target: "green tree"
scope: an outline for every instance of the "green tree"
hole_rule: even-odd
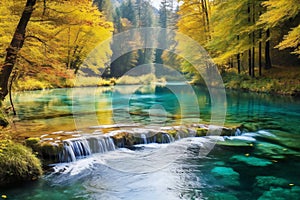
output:
[[[133,5],[130,0],[122,3],[120,7],[115,9],[114,17],[114,23],[115,29],[114,34],[117,34],[135,27],[136,25],[135,11]],[[114,77],[120,77],[129,70],[135,66],[136,66],[137,62],[137,52],[133,51],[121,56],[112,62],[111,61],[110,69],[107,73],[107,76]],[[117,55],[122,49],[127,48],[128,43],[124,43],[124,41],[119,41],[115,36],[114,39],[111,44],[111,48],[113,53],[112,57],[114,58],[116,53]],[[128,37],[128,41],[133,41],[139,36],[132,35],[128,35],[125,37]],[[135,43],[131,43],[132,47],[136,44]]]

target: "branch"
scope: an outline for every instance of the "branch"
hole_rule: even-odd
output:
[[[45,16],[46,10],[47,9],[46,0],[43,0],[43,14],[41,15]]]
[[[75,9],[71,11],[66,12],[64,11],[59,11],[55,9],[51,8],[48,8],[48,9],[58,13],[64,14],[68,14],[76,11],[76,9]]]
[[[26,61],[28,63],[33,66],[37,64],[36,63],[32,61],[29,60],[20,54],[18,56],[22,59]]]
[[[37,40],[47,46],[46,42],[38,37],[37,36],[29,35],[25,37],[25,41],[27,38],[32,38]]]

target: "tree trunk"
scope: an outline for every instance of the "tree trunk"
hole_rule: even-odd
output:
[[[242,73],[241,72],[241,62],[240,53],[238,53],[237,56],[237,60],[238,74]],[[237,39],[239,44],[239,42],[240,38],[238,34]]]
[[[267,29],[266,34],[266,39],[267,39],[265,47],[265,69],[269,69],[272,68],[270,53],[270,29]]]
[[[241,72],[241,64],[240,53],[238,53],[237,56],[237,62],[238,74],[242,73]]]
[[[251,47],[248,51],[248,64],[249,76],[253,75],[252,74],[252,58]],[[248,12],[248,22],[250,25],[251,21],[251,12],[250,3],[248,3],[248,10],[247,8]],[[253,41],[251,39],[251,34],[249,34],[249,42]]]
[[[18,24],[9,47],[7,48],[7,52],[4,64],[0,67],[0,100],[4,100],[4,99],[8,93],[8,83],[10,75],[16,62],[18,53],[22,47],[24,43],[25,37],[26,28],[28,23],[30,19],[36,3],[36,0],[27,0],[26,5],[24,9],[21,17]]]
[[[253,45],[252,52],[252,56],[251,71],[251,75],[254,79],[255,75],[255,48]]]
[[[203,0],[201,1],[202,7],[202,12],[203,10],[205,17],[204,15],[205,19],[205,25],[208,39],[210,39],[210,24],[209,15],[208,4],[207,0]]]
[[[252,60],[251,75],[254,79],[255,75],[255,31],[253,31],[252,34]],[[256,21],[255,16],[255,2],[256,1],[252,0],[252,22],[254,25]]]
[[[260,38],[259,45],[259,53],[258,57],[259,61],[259,76],[262,76],[262,41],[261,43],[262,35],[262,30],[260,30],[259,33],[259,40]]]

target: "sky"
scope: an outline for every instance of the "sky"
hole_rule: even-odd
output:
[[[155,8],[159,9],[159,6],[162,0],[152,0],[152,3]]]

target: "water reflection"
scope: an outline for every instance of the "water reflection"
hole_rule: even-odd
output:
[[[111,124],[118,123],[136,123],[144,125],[150,124],[165,125],[173,124],[172,125],[189,123],[209,123],[211,119],[212,108],[218,110],[212,101],[206,88],[194,86],[192,92],[184,86],[175,84],[167,87],[155,86],[141,86],[137,85],[129,86],[122,86],[103,88],[89,88],[59,89],[39,91],[21,92],[15,93],[14,100],[18,119],[16,125],[20,132],[30,134],[34,134],[64,130],[82,129],[90,126]],[[227,91],[227,105],[226,126],[233,126],[246,123],[255,130],[262,129],[281,131],[300,134],[298,123],[300,118],[300,101],[294,98],[288,97],[276,97],[268,95]]]

